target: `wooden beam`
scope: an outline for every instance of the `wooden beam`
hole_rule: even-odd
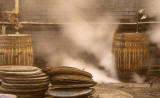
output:
[[[57,25],[55,24],[60,25],[74,24],[86,24],[84,23],[80,23],[72,22],[68,23],[70,22],[66,23],[59,23],[49,22],[51,23],[45,22],[20,22],[21,24],[26,25]],[[104,22],[105,23],[100,22],[102,23],[90,22],[87,24],[109,24],[113,25],[111,24],[115,25],[113,24],[126,25],[133,25],[138,24],[136,22],[128,23],[110,23]],[[156,22],[155,21],[151,22],[139,22],[139,24],[160,24],[160,22]],[[0,25],[14,25],[14,24],[7,22],[0,22]]]

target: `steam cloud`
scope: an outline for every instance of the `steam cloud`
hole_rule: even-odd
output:
[[[160,1],[158,0],[153,0],[151,1],[147,1],[146,8],[147,6],[147,14],[149,14],[149,16],[154,17],[155,17],[157,21],[160,21],[160,9],[159,4],[160,6]],[[150,34],[150,38],[152,42],[157,44],[160,49],[160,24],[155,24],[157,25],[153,25],[148,32]]]
[[[146,78],[145,76],[141,76],[136,73],[135,72],[132,76],[132,80],[137,83],[144,83]]]
[[[66,0],[68,1],[62,0],[55,0],[54,4],[52,5],[57,5],[52,7],[52,9],[54,13],[53,17],[47,17],[56,19],[57,24],[58,23],[63,23],[65,22],[70,24],[64,24],[60,25],[62,30],[61,32],[55,33],[54,37],[52,40],[46,37],[47,33],[38,33],[42,35],[36,36],[35,35],[34,41],[36,42],[35,47],[36,51],[40,53],[42,55],[47,55],[46,60],[48,61],[48,65],[59,65],[70,66],[80,68],[92,73],[95,80],[100,83],[105,82],[118,82],[117,77],[116,70],[114,64],[114,58],[112,54],[112,44],[113,36],[117,29],[118,25],[114,25],[108,24],[112,22],[117,22],[118,20],[114,18],[109,16],[110,12],[107,11],[102,8],[101,7],[103,3],[104,2],[101,3],[97,0]],[[43,47],[43,49],[40,48]],[[58,15],[61,14],[63,15]]]

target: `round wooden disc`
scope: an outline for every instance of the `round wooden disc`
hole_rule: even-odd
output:
[[[40,70],[36,70],[38,71],[28,72],[10,72],[4,71],[0,71],[0,75],[3,77],[6,76],[10,77],[8,76],[23,76],[21,77],[25,76],[34,75],[44,73]]]
[[[39,90],[44,89],[48,88],[49,83],[44,83],[30,84],[11,84],[3,82],[2,82],[1,86],[2,88],[13,89],[22,89],[20,90],[25,89],[41,89]]]
[[[64,74],[60,74],[58,75],[52,76],[51,78],[51,82],[53,85],[56,84],[70,83],[79,83],[77,84],[86,83],[93,83],[93,82],[92,78],[86,77],[87,76],[77,75]]]
[[[51,66],[46,66],[48,67],[44,68],[44,71],[49,74],[51,75],[60,74],[69,74],[78,75],[82,75],[86,76],[90,78],[92,78],[92,74],[90,74],[90,73],[76,68],[64,66],[55,66],[57,67]]]
[[[25,90],[12,89],[8,88],[10,89],[0,87],[0,92],[7,93],[19,93],[20,94],[25,93],[36,94],[34,93],[44,94],[42,93],[46,92],[47,89],[42,88],[44,89],[32,89],[28,90],[24,89]]]
[[[84,89],[80,88],[82,89],[60,89],[48,90],[48,94],[51,96],[56,97],[65,97],[63,98],[70,97],[76,97],[80,96],[89,95],[95,90],[91,88],[82,88]]]
[[[17,98],[17,96],[16,95],[8,94],[0,94],[0,98]]]
[[[8,75],[4,74],[0,77],[3,78],[7,77],[16,78],[35,78],[39,77],[48,76],[44,73],[40,72],[32,75]]]
[[[74,89],[79,88],[87,88],[95,86],[97,84],[72,84],[70,85],[54,85],[51,87],[52,89],[61,88],[76,88]]]
[[[30,72],[40,70],[42,69],[32,66],[0,66],[0,71],[14,72]]]
[[[4,79],[3,82],[13,84],[31,84],[44,83],[48,83],[50,81],[48,80],[32,80],[18,81],[14,80],[10,81]]]
[[[18,94],[18,93],[13,94],[14,95],[18,97],[13,97],[13,98],[44,98],[45,95],[44,94],[31,94],[31,93],[29,93],[28,94],[26,93],[26,94]],[[4,97],[4,98],[12,98],[12,97],[9,96],[9,97],[7,96],[7,97]],[[2,94],[2,95],[12,95],[12,94]],[[0,96],[0,98],[2,97]],[[1,95],[1,94],[0,95]],[[3,97],[2,98],[3,98]]]
[[[44,98],[44,95],[37,95],[27,94],[29,95],[23,94],[24,95],[20,94],[22,95],[18,95],[17,94],[18,98]]]
[[[41,81],[45,80],[49,80],[49,77],[47,76],[42,76],[44,77],[31,78],[23,78],[25,77],[19,78],[15,78],[9,77],[5,77],[1,80],[12,81],[31,81],[34,80],[32,81],[36,80],[34,81],[39,80],[43,80]]]
[[[39,93],[33,92],[35,93],[9,93],[15,95],[19,98],[44,98],[45,94],[45,92]],[[4,93],[2,94],[8,94],[6,93],[2,92]],[[1,92],[0,91],[0,93],[1,93]]]

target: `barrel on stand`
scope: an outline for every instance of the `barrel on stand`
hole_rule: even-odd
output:
[[[121,80],[126,79],[131,79],[133,73],[137,73],[141,75],[145,75],[146,74],[149,63],[149,43],[147,34],[143,33],[118,33],[114,35],[113,46],[112,50],[114,55],[115,55],[116,62],[116,66],[118,73],[119,77]]]
[[[3,35],[0,35],[0,65],[33,65],[33,51],[32,44],[31,35],[27,34],[7,34]]]

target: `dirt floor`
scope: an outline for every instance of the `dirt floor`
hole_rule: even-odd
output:
[[[112,94],[113,93],[117,93],[117,91],[120,91],[125,92],[131,95],[133,97],[125,97],[128,98],[160,98],[160,84],[158,83],[152,85],[150,84],[144,84],[128,83],[121,83],[117,84],[101,84],[97,85],[96,90],[96,96],[99,96],[98,98],[105,98],[100,96],[106,94],[108,93]],[[108,98],[115,98],[113,97],[105,97]],[[119,98],[124,98],[122,97],[116,97]]]

